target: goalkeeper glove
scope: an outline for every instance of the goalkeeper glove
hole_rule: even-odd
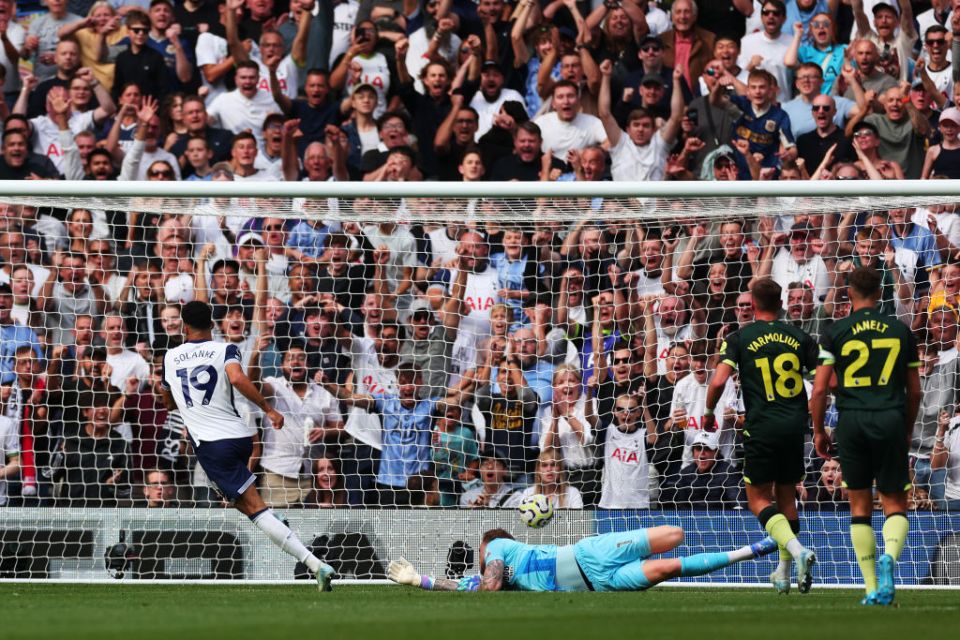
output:
[[[388,575],[389,579],[399,584],[418,587],[422,586],[421,581],[421,577],[417,572],[412,564],[402,557],[397,560],[391,561],[388,567]]]

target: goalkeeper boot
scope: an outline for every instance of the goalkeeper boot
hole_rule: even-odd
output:
[[[750,549],[756,559],[770,554],[778,549],[778,544],[772,537],[768,536],[761,540],[750,545]]]
[[[876,592],[878,604],[885,605],[889,605],[893,604],[895,595],[895,586],[894,582],[895,562],[893,558],[888,554],[883,554],[877,561],[877,568],[878,588]]]
[[[799,593],[804,594],[809,592],[812,586],[813,578],[812,572],[813,566],[816,562],[816,555],[811,549],[804,549],[797,559],[797,584]]]
[[[866,595],[861,601],[861,605],[868,606],[877,606],[881,605],[878,595],[877,591],[873,591]]]
[[[335,570],[329,565],[322,562],[315,575],[318,586],[318,590],[322,592],[328,592],[332,591],[332,580],[335,574]]]

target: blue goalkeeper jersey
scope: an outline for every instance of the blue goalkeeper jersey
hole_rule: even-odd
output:
[[[499,560],[504,561],[503,589],[543,592],[556,591],[557,545],[530,545],[503,538],[498,538],[486,544],[484,562],[489,565],[492,561]]]

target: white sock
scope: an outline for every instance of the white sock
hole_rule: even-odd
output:
[[[777,567],[775,570],[775,573],[780,576],[789,579],[791,572],[792,558],[781,558]]]
[[[727,556],[732,563],[738,562],[754,558],[754,552],[749,545],[737,549],[727,552]]]
[[[266,534],[268,538],[282,550],[307,566],[312,572],[317,573],[322,563],[302,543],[292,531],[292,530],[276,517],[271,510],[267,509],[259,514],[252,520],[255,525]]]
[[[804,548],[797,538],[793,538],[787,543],[786,547],[788,551],[795,559],[799,557],[800,553],[804,550]]]

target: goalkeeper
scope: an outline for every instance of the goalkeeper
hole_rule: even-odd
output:
[[[681,558],[665,558],[649,559],[651,555],[666,553],[683,543],[684,533],[679,527],[659,526],[651,528],[609,533],[585,538],[570,546],[528,545],[517,541],[504,529],[493,529],[484,534],[480,547],[480,574],[459,579],[437,579],[419,575],[413,565],[402,558],[389,564],[388,577],[396,583],[439,591],[492,591],[511,590],[548,592],[553,591],[642,591],[671,578],[700,576],[744,560],[761,557],[777,550],[778,544],[769,536],[753,544],[728,552],[704,553]]]

